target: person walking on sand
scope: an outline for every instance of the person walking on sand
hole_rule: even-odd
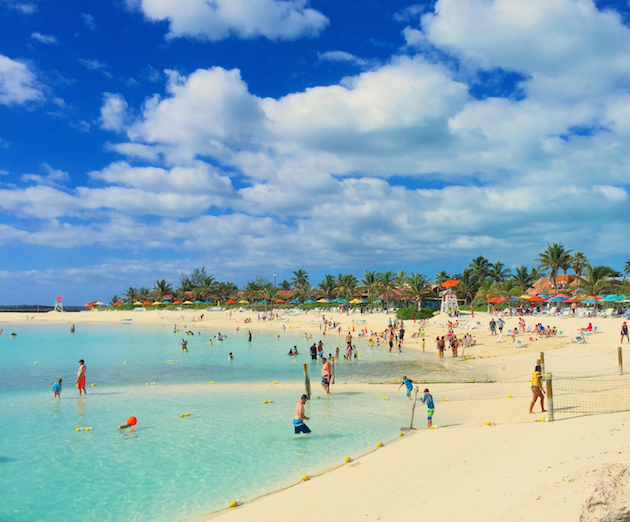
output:
[[[399,387],[399,391],[404,384],[406,386],[407,392],[407,396],[411,401],[411,393],[413,389],[413,384],[414,384],[413,380],[412,380],[406,376],[403,376],[403,380]]]
[[[426,404],[428,409],[427,412],[427,417],[428,423],[427,427],[430,428],[432,427],[432,418],[434,414],[435,408],[433,398],[428,389],[427,387],[424,391],[424,395],[421,401]]]
[[[79,392],[80,396],[82,391],[87,395],[85,387],[86,381],[86,366],[82,358],[79,362],[80,366],[78,370],[77,377],[77,385]]]
[[[295,434],[297,435],[300,434],[307,435],[312,432],[306,425],[303,421],[305,420],[309,420],[309,417],[305,416],[304,406],[308,399],[307,395],[303,394],[300,399],[296,405],[295,412],[295,416],[293,421]]]
[[[529,412],[531,414],[535,413],[532,411],[539,397],[540,400],[542,412],[547,412],[544,408],[544,390],[542,385],[542,381],[541,366],[537,365],[533,373],[531,390],[532,388],[533,398],[530,405]]]
[[[323,362],[322,371],[322,378],[321,382],[322,386],[325,389],[327,396],[329,393],[331,374],[331,363],[326,360],[326,358],[322,357],[322,364]]]
[[[623,342],[625,336],[627,342],[630,342],[630,340],[628,336],[628,327],[627,322],[624,321],[621,328],[621,339],[620,343],[624,343]]]

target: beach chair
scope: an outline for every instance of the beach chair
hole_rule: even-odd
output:
[[[584,344],[586,343],[585,336],[582,334],[575,334],[572,338],[571,342],[574,343],[580,343]]]
[[[519,340],[514,343],[513,342],[513,347],[518,349],[523,347],[523,343],[522,340]]]
[[[598,331],[598,326],[594,326],[593,333],[597,333]]]
[[[559,337],[563,335],[563,331],[559,331],[557,335],[559,336]]]

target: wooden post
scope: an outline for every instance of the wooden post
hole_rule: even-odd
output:
[[[552,373],[545,375],[547,391],[548,421],[550,422],[554,421],[553,393],[552,388]]]
[[[417,386],[415,389],[415,393],[414,402],[412,408],[411,419],[409,429],[410,432],[413,428],[413,424],[415,412],[415,410],[419,389]]]
[[[623,361],[622,348],[620,345],[618,348],[618,371],[619,375],[623,375]]]
[[[545,375],[545,363],[544,352],[540,352],[540,356],[539,363],[541,367],[541,374],[544,375]]]
[[[332,358],[331,367],[331,380],[330,384],[334,384],[335,382],[335,360],[336,359]]]
[[[305,382],[305,395],[306,393],[308,399],[310,400],[311,394],[311,388],[309,375],[308,364],[304,362],[303,366]]]

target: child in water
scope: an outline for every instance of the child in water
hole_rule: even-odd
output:
[[[229,360],[233,360],[234,358],[233,354],[234,353],[230,352],[228,358]]]
[[[55,398],[60,398],[60,395],[62,387],[62,379],[60,379],[55,383],[53,384],[52,389]]]

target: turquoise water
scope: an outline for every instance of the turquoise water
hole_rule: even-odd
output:
[[[384,402],[378,389],[373,393],[351,393],[338,386],[330,397],[321,396],[317,383],[307,407],[312,437],[294,437],[292,427],[293,408],[302,391],[300,362],[311,362],[307,356],[289,357],[285,354],[293,344],[306,353],[308,342],[297,336],[255,333],[251,345],[244,334],[230,334],[226,342],[208,346],[208,335],[189,337],[189,353],[181,353],[178,337],[168,329],[127,326],[105,327],[81,326],[73,336],[63,327],[20,327],[17,339],[8,339],[6,324],[0,342],[0,521],[174,521],[225,507],[231,499],[244,500],[287,484],[374,447],[378,440],[391,440],[408,420],[409,405],[402,392]],[[338,364],[338,380],[361,380],[401,360],[411,364],[415,354],[391,355],[383,349],[366,351],[359,363]],[[88,367],[88,398],[78,398],[74,384],[78,358],[84,358]],[[131,414],[139,419],[138,428],[123,433],[115,429]],[[52,381],[62,377],[65,384],[60,401],[52,399]],[[271,385],[271,380],[290,384],[286,387]],[[94,430],[75,432],[76,428],[89,426]],[[227,352],[232,351],[236,360],[227,361]],[[311,366],[315,376],[319,374],[319,365]]]

